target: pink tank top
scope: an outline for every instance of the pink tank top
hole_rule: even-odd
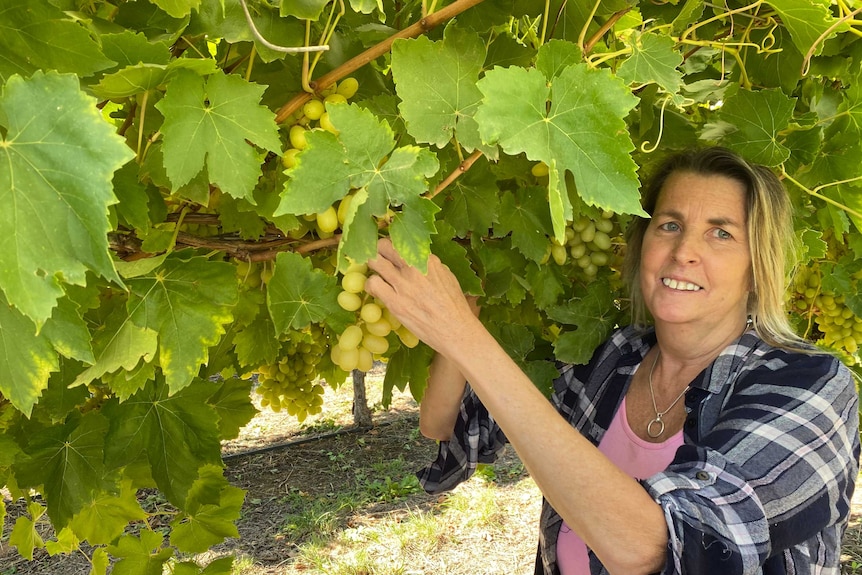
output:
[[[626,402],[624,398],[609,427],[599,444],[599,450],[624,472],[638,479],[647,478],[663,470],[671,463],[677,450],[683,443],[683,434],[682,430],[662,443],[650,443],[638,437],[631,429],[626,416]],[[557,560],[561,575],[589,575],[589,562],[587,548],[582,539],[563,522],[561,526],[557,543]]]

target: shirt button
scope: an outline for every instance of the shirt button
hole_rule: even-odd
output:
[[[705,481],[710,479],[710,475],[708,472],[702,471],[698,471],[695,476],[697,480]]]

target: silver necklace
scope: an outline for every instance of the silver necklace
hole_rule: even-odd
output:
[[[655,417],[648,424],[646,430],[648,436],[652,438],[658,438],[664,433],[665,425],[663,418],[676,404],[682,398],[689,388],[687,385],[676,399],[672,402],[668,408],[660,412],[658,411],[655,398],[652,379],[653,373],[661,353],[660,348],[657,353],[648,375],[648,381]],[[654,426],[658,426],[658,433],[653,433]]]

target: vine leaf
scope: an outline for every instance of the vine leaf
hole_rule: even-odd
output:
[[[828,5],[818,1],[806,0],[770,0],[769,5],[778,12],[784,25],[790,32],[793,42],[802,54],[806,54],[814,47],[813,55],[818,55],[822,52],[824,40],[848,29],[847,23],[843,23],[835,28],[827,38],[819,38],[837,21],[829,12]],[[820,40],[820,44],[814,44]]]
[[[115,63],[105,57],[85,27],[65,17],[62,12],[47,2],[28,0],[6,0],[0,14],[0,80],[6,81],[14,74],[29,76],[40,69],[48,69],[72,73],[84,78]]]
[[[232,309],[238,298],[237,285],[234,266],[227,262],[211,261],[204,257],[169,257],[162,266],[149,274],[127,280],[131,293],[127,306],[130,318],[137,326],[159,332],[159,361],[172,394],[190,384],[200,368],[208,359],[208,349],[217,343],[225,331],[225,326],[233,320]]]
[[[314,269],[310,260],[294,253],[284,252],[278,254],[273,275],[268,284],[267,295],[267,305],[277,334],[281,334],[291,329],[302,329],[311,323],[324,321],[331,326],[343,329],[351,322],[352,314],[341,309],[337,302],[337,296],[340,291],[335,277],[318,269]]]
[[[423,343],[413,348],[401,347],[390,357],[384,379],[382,395],[382,403],[384,407],[390,406],[395,388],[402,392],[409,386],[412,396],[420,402],[426,388],[429,375],[429,366],[434,353],[432,349]]]
[[[230,378],[224,380],[212,397],[208,398],[208,403],[215,409],[218,415],[219,436],[224,440],[234,439],[239,435],[240,429],[248,423],[258,411],[251,402],[251,380],[243,380],[239,378]]]
[[[582,63],[564,69],[552,81],[537,69],[509,68],[494,68],[478,84],[485,97],[475,116],[484,141],[499,143],[505,152],[512,155],[524,153],[529,160],[541,160],[559,171],[560,179],[550,178],[549,196],[554,234],[560,241],[564,239],[565,221],[572,218],[572,205],[567,193],[558,186],[566,169],[573,174],[578,195],[587,203],[620,213],[643,214],[639,202],[639,185],[635,164],[630,155],[634,147],[628,134],[624,118],[638,101],[623,84],[606,70],[591,69]]]
[[[173,76],[179,70],[188,70],[200,76],[215,74],[218,70],[216,63],[209,59],[186,59],[171,60],[167,65],[140,62],[127,66],[116,72],[104,75],[99,83],[93,87],[93,93],[102,99],[120,99],[155,89],[159,86],[170,82]]]
[[[169,15],[174,18],[183,18],[189,16],[192,10],[193,9],[197,10],[202,0],[149,0],[154,4],[163,10]]]
[[[641,84],[656,83],[665,91],[673,96],[673,100],[678,105],[682,105],[684,98],[678,93],[682,82],[682,73],[677,69],[683,62],[682,55],[674,49],[675,43],[672,38],[652,33],[639,34],[634,32],[629,38],[628,43],[632,49],[632,55],[622,63],[616,74],[629,84]]]
[[[401,100],[399,109],[406,123],[407,130],[418,142],[429,143],[441,148],[449,144],[454,137],[462,147],[469,151],[480,149],[493,155],[493,147],[483,145],[473,116],[482,97],[476,85],[486,56],[486,48],[479,36],[449,25],[445,30],[443,40],[434,42],[424,36],[409,40],[397,40],[392,47],[392,71],[397,93]]]
[[[106,545],[120,537],[130,522],[146,519],[147,514],[138,503],[136,490],[132,487],[130,479],[122,483],[118,494],[102,491],[95,494],[70,521],[69,526],[82,540],[86,540],[92,545]]]
[[[191,488],[183,511],[171,523],[172,530],[170,541],[178,550],[187,553],[200,553],[230,537],[240,537],[234,521],[240,517],[240,512],[246,493],[241,489],[230,485],[224,477],[219,466],[205,466],[201,471],[201,475]]]
[[[5,137],[0,137],[0,213],[0,229],[14,231],[0,235],[0,287],[10,303],[40,326],[49,318],[63,292],[60,281],[83,286],[87,269],[121,284],[109,256],[107,234],[112,229],[108,217],[108,206],[116,202],[111,186],[112,173],[133,156],[131,151],[100,115],[94,100],[81,92],[76,76],[37,72],[27,81],[16,75],[7,81],[0,100],[0,120],[8,128]]]
[[[34,436],[26,450],[28,457],[14,466],[16,480],[22,486],[35,487],[43,484],[48,513],[57,529],[67,526],[70,520],[91,500],[94,493],[105,486],[104,478],[105,472],[103,460],[104,440],[108,425],[107,419],[96,410],[81,417],[79,412],[62,425],[45,428]]]
[[[779,132],[787,127],[792,117],[795,100],[784,95],[779,89],[753,91],[741,90],[726,99],[719,114],[719,119],[733,126],[734,130],[724,136],[724,143],[731,149],[737,152],[750,161],[768,166],[778,166],[790,156],[790,150],[779,142]]]
[[[318,19],[324,8],[329,2],[329,0],[304,0],[300,1],[292,0],[281,0],[279,4],[281,16],[292,16],[301,19],[310,20],[314,21]]]
[[[42,392],[47,388],[50,374],[59,369],[59,359],[49,339],[44,333],[36,335],[36,326],[31,320],[9,305],[2,293],[0,293],[0,367],[0,392],[20,411],[29,417]]]
[[[584,297],[571,300],[566,304],[550,307],[547,314],[550,318],[563,324],[576,326],[575,330],[563,332],[554,344],[556,358],[561,361],[577,364],[586,364],[597,347],[606,340],[616,325],[620,315],[614,305],[612,291],[606,280],[598,280],[589,284],[589,291]]]
[[[36,502],[30,502],[27,506],[29,517],[22,516],[17,519],[9,536],[8,545],[17,547],[19,554],[31,561],[33,560],[33,554],[35,549],[40,549],[44,547],[44,542],[36,528],[36,522],[45,514],[45,508]]]
[[[184,69],[178,71],[168,87],[165,96],[156,106],[165,118],[162,128],[164,136],[163,152],[165,169],[173,185],[179,187],[188,183],[206,166],[210,181],[231,196],[244,198],[254,204],[253,191],[261,174],[260,160],[256,151],[247,141],[269,151],[278,152],[281,147],[274,113],[259,104],[265,86],[248,83],[236,75],[226,75],[219,72],[204,78],[193,72]]]
[[[133,535],[124,535],[115,544],[108,547],[108,553],[120,559],[113,565],[112,574],[121,575],[153,575],[162,573],[164,564],[172,557],[173,553],[172,548],[162,548],[164,536],[160,533],[145,529],[140,532],[140,538]]]
[[[374,218],[385,217],[390,206],[401,207],[400,216],[394,220],[390,229],[395,247],[408,263],[425,270],[430,252],[430,236],[433,231],[433,218],[427,219],[437,210],[432,201],[421,196],[427,191],[427,179],[436,173],[439,165],[435,156],[430,151],[414,146],[396,147],[392,130],[386,123],[378,120],[373,113],[353,105],[327,105],[331,122],[340,133],[337,137],[325,131],[318,130],[307,133],[308,146],[297,157],[297,165],[286,172],[288,176],[281,202],[274,215],[289,213],[298,215],[322,212],[353,190],[354,194],[343,228],[343,234],[339,249],[339,268],[348,257],[362,263],[376,256],[377,226]]]
[[[488,160],[483,157],[473,164],[471,168],[445,189],[444,193],[437,195],[435,199],[441,207],[437,225],[439,230],[440,220],[444,221],[454,227],[457,237],[465,237],[473,230],[483,233],[490,229],[497,218],[500,208],[499,189],[490,170]]]
[[[127,465],[145,456],[150,465],[153,477],[158,487],[172,503],[181,507],[202,466],[221,462],[217,412],[206,401],[212,391],[210,382],[198,379],[191,385],[171,396],[162,377],[156,377],[126,402],[109,401],[102,410],[111,422],[105,440],[105,465],[116,467]]]
[[[546,195],[543,189],[535,187],[524,187],[503,195],[498,223],[494,228],[495,234],[502,237],[511,233],[512,243],[525,257],[537,262],[546,255],[546,251],[550,244],[548,236],[551,230],[551,223],[547,209],[542,208],[547,205]]]
[[[138,326],[129,320],[127,313],[121,308],[108,316],[104,325],[93,332],[93,342],[95,358],[93,365],[81,372],[72,384],[74,386],[85,385],[109,373],[113,373],[119,370],[130,371],[134,369],[142,358],[145,363],[149,363],[155,358],[158,347],[158,333],[154,330]],[[122,401],[126,399],[139,389],[136,388],[111,388]]]
[[[57,351],[65,357],[77,359],[83,362],[91,364],[95,361],[91,343],[91,334],[85,322],[77,305],[68,298],[61,298],[51,317],[44,326],[43,332],[52,343]]]

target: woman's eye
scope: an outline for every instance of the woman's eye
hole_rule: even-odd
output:
[[[730,233],[725,230],[718,228],[715,232],[716,236],[720,239],[730,239],[733,237]]]
[[[679,224],[675,222],[669,222],[659,225],[659,229],[666,231],[678,231],[680,228]]]

